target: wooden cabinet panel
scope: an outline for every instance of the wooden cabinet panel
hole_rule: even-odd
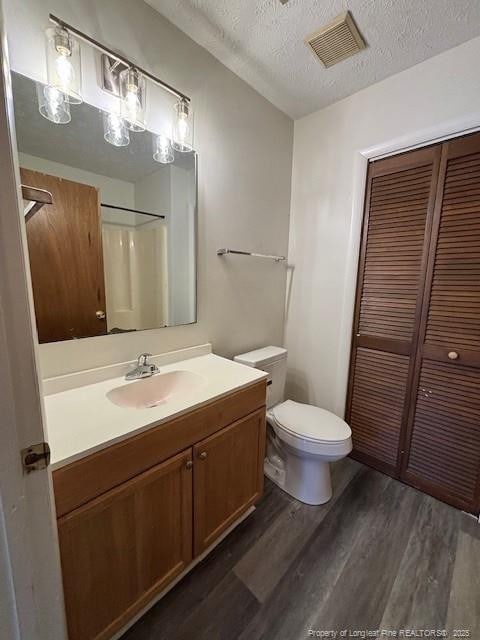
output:
[[[109,638],[115,630],[120,628],[157,593],[186,568],[192,558],[192,481],[191,454],[189,450],[155,467],[62,518],[58,522],[59,539],[69,633],[69,640],[101,640]]]
[[[263,465],[265,442],[265,410],[260,410],[231,425],[199,443],[194,448],[194,517],[195,521],[194,540],[195,556],[204,550],[249,507],[260,497],[263,487]]]
[[[23,184],[47,190],[52,193],[54,203],[44,206],[27,220],[26,227],[37,328],[40,343],[107,334],[106,318],[97,318],[96,312],[106,310],[100,211],[98,188],[26,169],[21,169],[21,178]]]

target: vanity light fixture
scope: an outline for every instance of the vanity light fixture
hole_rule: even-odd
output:
[[[63,27],[59,25],[46,30],[46,41],[47,73],[48,85],[64,93],[67,101],[71,104],[80,104],[83,102],[81,88],[81,62],[80,47],[78,41]]]
[[[104,139],[109,143],[117,147],[127,146],[130,141],[129,131],[123,118],[118,113],[110,112],[103,112],[103,117]]]
[[[36,85],[39,113],[45,118],[55,124],[68,124],[71,120],[70,105],[61,91],[54,87],[37,83]]]
[[[146,79],[136,68],[127,68],[119,73],[120,90],[121,100],[121,113],[127,127],[132,131],[139,132],[144,131],[146,127],[145,119]]]
[[[116,146],[126,146],[129,142],[129,131],[140,132],[146,130],[146,91],[147,79],[177,98],[173,120],[173,143],[167,136],[154,136],[154,160],[164,163],[172,162],[174,157],[172,147],[181,152],[193,151],[193,113],[189,97],[109,48],[50,13],[49,18],[54,27],[47,30],[47,58],[48,86],[56,90],[56,93],[46,88],[43,96],[39,96],[39,108],[43,116],[56,123],[70,122],[69,104],[78,104],[82,102],[81,87],[81,64],[79,40],[102,52],[102,88],[120,99],[120,112],[110,112],[103,115],[105,140]]]
[[[175,149],[180,152],[190,152],[193,148],[193,112],[189,103],[184,99],[180,99],[174,106],[175,115],[174,119],[173,138],[173,145]]]
[[[171,140],[164,134],[153,135],[153,159],[157,162],[164,164],[168,164],[174,162],[174,153]]]

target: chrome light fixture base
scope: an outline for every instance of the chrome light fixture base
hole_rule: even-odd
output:
[[[120,88],[120,73],[129,68],[126,64],[106,54],[102,54],[101,57],[102,85],[102,89],[106,92],[118,97],[121,95]]]

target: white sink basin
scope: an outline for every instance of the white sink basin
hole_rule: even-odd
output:
[[[178,394],[187,394],[198,389],[205,383],[205,379],[200,375],[189,371],[179,370],[162,374],[158,374],[151,377],[117,387],[109,391],[106,395],[110,401],[120,407],[142,409],[154,407],[166,401],[171,397]]]

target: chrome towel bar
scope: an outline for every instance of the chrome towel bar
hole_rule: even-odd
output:
[[[237,250],[226,248],[222,248],[217,250],[217,255],[222,256],[228,254],[233,254],[249,256],[276,260],[274,261],[278,262],[285,261],[287,257],[283,256],[271,255],[252,252]]]

